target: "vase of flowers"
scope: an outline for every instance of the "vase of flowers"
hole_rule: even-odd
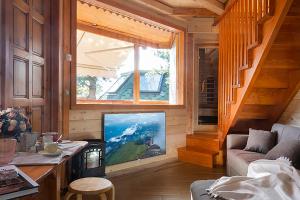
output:
[[[9,108],[6,110],[4,110],[0,112],[0,137],[5,138],[13,138],[19,141],[21,134],[27,132],[31,132],[31,125],[29,120],[22,112],[19,108]]]

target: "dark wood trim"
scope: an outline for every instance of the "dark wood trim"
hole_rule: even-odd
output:
[[[63,25],[64,29],[63,34],[63,81],[62,85],[63,89],[62,94],[62,130],[64,138],[69,138],[69,111],[71,107],[71,94],[75,91],[71,91],[71,72],[72,66],[76,60],[76,51],[74,55],[71,54],[74,53],[74,46],[72,49],[72,43],[76,45],[76,40],[72,42],[73,37],[72,36],[72,27],[75,26],[76,31],[76,10],[77,0],[63,0]],[[75,92],[76,95],[76,89]]]
[[[51,95],[49,99],[51,104],[50,115],[51,116],[50,129],[51,131],[55,131],[62,132],[62,123],[61,100],[62,92],[61,81],[63,80],[62,73],[62,41],[63,37],[62,32],[62,18],[63,2],[59,0],[52,0],[51,3],[51,43],[52,47],[51,48],[50,81],[50,86],[51,86],[50,90]]]
[[[3,92],[2,83],[2,69],[3,63],[4,61],[2,60],[3,54],[2,55],[3,44],[4,38],[1,36],[3,36],[2,31],[3,33],[3,27],[2,18],[3,20],[2,13],[4,12],[2,8],[3,8],[2,3],[3,5],[3,1],[0,1],[0,110],[2,110],[2,106],[3,104],[2,99],[3,95],[2,90]]]
[[[139,50],[139,46],[135,44],[134,47],[134,78],[133,87],[134,99],[134,103],[137,104],[139,102],[140,98],[140,78],[139,63],[139,59],[140,55]]]
[[[129,105],[131,104],[75,104],[77,105],[72,105],[72,110],[102,110],[119,109],[134,110],[141,109],[145,110],[158,109],[184,109],[187,107],[184,105],[169,105],[171,104],[164,105],[166,104],[160,105],[155,105],[151,104],[147,105],[133,104]]]
[[[12,106],[12,105],[9,100],[9,96],[13,95],[12,94],[12,87],[9,87],[10,83],[10,80],[12,80],[12,78],[8,70],[9,67],[12,66],[12,56],[11,58],[12,52],[12,48],[10,48],[10,41],[12,41],[11,35],[10,34],[12,31],[12,26],[7,25],[9,24],[13,24],[12,18],[9,18],[9,13],[12,9],[12,4],[10,0],[4,0],[6,1],[1,1],[2,3],[3,8],[2,17],[2,27],[4,27],[2,34],[3,41],[2,46],[2,56],[3,61],[2,66],[2,94],[3,92],[2,101],[2,107],[5,109]]]

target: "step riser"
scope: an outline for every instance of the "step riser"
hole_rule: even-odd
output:
[[[218,152],[219,150],[219,141],[212,140],[206,139],[201,139],[189,137],[186,138],[186,143],[187,147],[190,147],[196,149],[205,149]]]
[[[213,156],[209,155],[202,154],[196,153],[198,152],[187,151],[183,149],[178,149],[178,159],[183,162],[186,162],[200,166],[205,167],[213,168]]]

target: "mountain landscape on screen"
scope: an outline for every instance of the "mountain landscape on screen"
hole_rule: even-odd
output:
[[[104,114],[103,131],[104,129],[104,137],[106,144],[106,149],[105,162],[107,166],[126,162],[134,160],[147,158],[151,157],[166,154],[165,118],[165,113],[131,113],[129,114]]]

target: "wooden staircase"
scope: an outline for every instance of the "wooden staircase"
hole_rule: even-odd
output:
[[[190,163],[205,167],[213,168],[214,165],[221,165],[222,159],[222,154],[219,149],[219,145],[220,145],[219,141],[218,136],[217,134],[203,133],[204,132],[200,133],[190,134],[186,135],[186,147],[184,147],[178,148],[178,159],[181,161]]]
[[[219,135],[220,145],[222,145],[228,132],[231,131],[246,132],[249,128],[266,129],[270,129],[271,125],[277,121],[300,87],[300,1],[294,0],[236,0],[230,5],[225,13],[218,22],[220,33],[219,80]]]

